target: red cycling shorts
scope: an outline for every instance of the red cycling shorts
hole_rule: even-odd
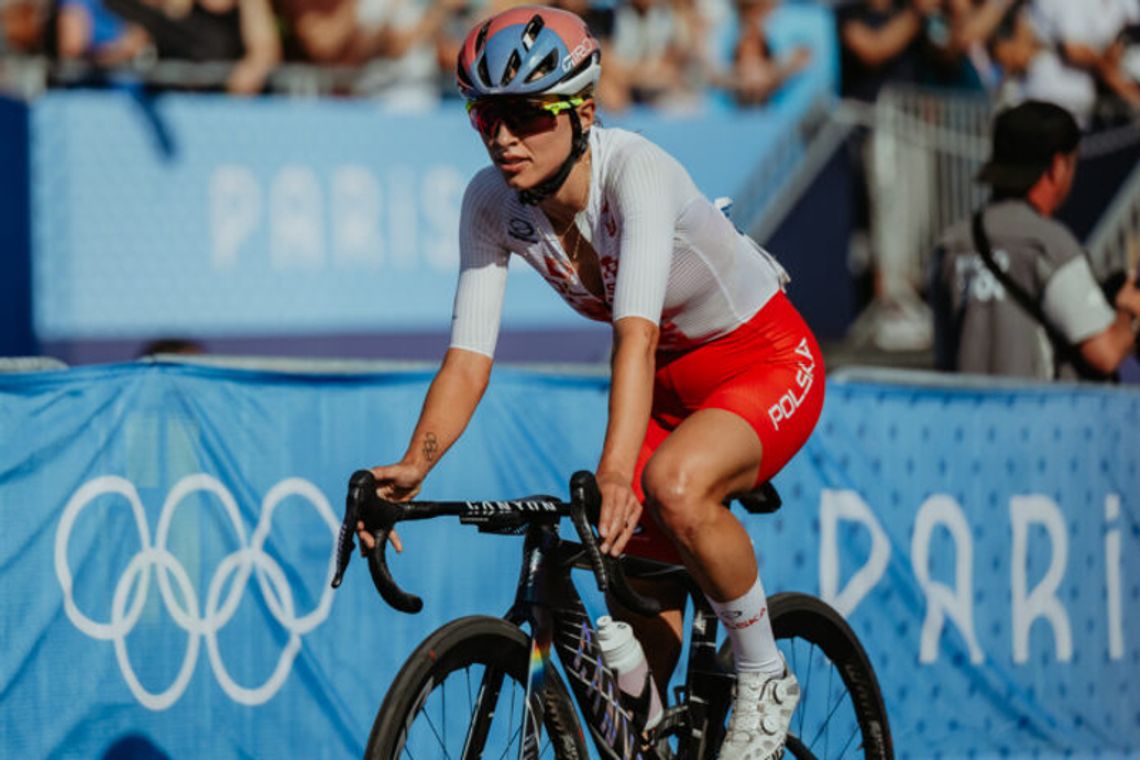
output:
[[[688,416],[701,409],[723,409],[745,419],[759,436],[763,451],[756,486],[772,478],[806,442],[821,414],[824,396],[824,367],[820,350],[808,326],[784,294],[779,292],[748,321],[726,335],[684,352],[658,354],[651,418],[635,469],[633,487],[640,501],[645,502],[641,481],[644,468],[657,448]],[[671,541],[661,530],[647,508],[642,514],[639,531],[627,544],[625,553],[676,563],[682,561]]]

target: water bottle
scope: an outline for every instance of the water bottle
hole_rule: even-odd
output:
[[[624,695],[623,703],[632,710],[636,721],[643,719],[642,728],[648,730],[658,726],[663,716],[663,707],[643,650],[627,623],[614,620],[608,615],[599,618],[597,622],[598,639],[604,664],[616,675],[619,689]]]

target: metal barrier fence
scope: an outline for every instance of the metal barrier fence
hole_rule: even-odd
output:
[[[989,99],[903,89],[891,89],[884,92],[874,107],[875,128],[868,147],[867,164],[871,195],[871,231],[873,250],[877,252],[884,295],[893,299],[905,298],[921,280],[924,265],[942,230],[970,213],[984,198],[984,190],[972,180],[987,154],[991,107]]]
[[[1115,200],[1091,234],[1088,246],[1089,253],[1096,271],[1102,274],[1121,269],[1135,272],[1140,264],[1140,165],[1138,165],[1118,193]]]
[[[870,200],[869,245],[879,284],[874,302],[853,327],[851,337],[856,343],[872,342],[884,349],[921,349],[929,345],[929,315],[919,295],[929,259],[940,235],[953,223],[964,219],[985,200],[989,190],[973,180],[989,152],[991,123],[997,104],[984,95],[958,94],[905,87],[886,88],[874,106],[846,101],[832,113],[832,120],[870,129],[863,156]],[[1120,190],[1091,237],[1088,245],[1095,269],[1102,275],[1125,266],[1134,267],[1140,255],[1140,170],[1136,171]],[[1140,140],[1140,125],[1131,124],[1086,136],[1080,148],[1081,159],[1099,158],[1134,147]]]
[[[847,100],[832,113],[834,121],[870,131],[859,146],[870,203],[865,255],[875,273],[876,293],[871,303],[852,326],[848,338],[855,346],[872,344],[883,350],[925,350],[932,342],[930,313],[920,294],[926,263],[943,229],[965,216],[984,199],[984,192],[972,179],[987,156],[992,103],[983,96],[896,87],[884,89],[874,106]]]
[[[763,243],[791,209],[801,193],[791,192],[797,177],[806,174],[814,178],[820,167],[805,165],[806,152],[818,139],[829,124],[827,114],[831,97],[820,95],[811,103],[797,123],[782,131],[776,139],[778,144],[751,172],[744,186],[734,199],[733,216],[739,226]]]

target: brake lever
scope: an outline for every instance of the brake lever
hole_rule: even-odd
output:
[[[344,575],[356,548],[355,536],[361,507],[364,500],[363,491],[367,490],[370,480],[374,490],[375,481],[371,473],[365,470],[358,470],[350,478],[349,488],[346,498],[344,517],[338,534],[336,554],[336,572],[331,583],[332,588],[338,588],[343,581]]]
[[[340,585],[355,546],[354,536],[358,522],[363,521],[366,529],[370,531],[374,539],[374,545],[368,555],[369,570],[375,587],[385,602],[398,611],[416,613],[422,610],[423,602],[421,598],[402,590],[392,576],[386,561],[386,550],[392,529],[401,516],[402,509],[400,504],[383,500],[376,496],[377,483],[370,471],[360,469],[351,476],[347,498],[345,516],[338,539],[337,556],[337,571],[332,584],[335,589]]]
[[[588,471],[578,471],[571,477],[570,488],[570,518],[578,534],[581,543],[585,550],[595,577],[599,591],[606,592],[609,586],[607,569],[589,520],[600,513],[601,497],[593,474]]]
[[[571,518],[589,558],[600,591],[605,592],[611,588],[616,598],[627,609],[646,618],[660,614],[661,606],[657,600],[640,594],[629,585],[620,558],[601,554],[592,526],[599,521],[601,506],[601,497],[594,475],[588,471],[579,471],[572,476],[570,488],[571,498]]]

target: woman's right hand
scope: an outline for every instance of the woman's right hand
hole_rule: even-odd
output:
[[[1140,319],[1140,269],[1127,276],[1124,283],[1117,293],[1114,305],[1118,310],[1124,311],[1136,319]]]
[[[370,470],[377,483],[376,495],[385,501],[400,502],[411,500],[419,493],[425,474],[419,468],[409,464],[399,463],[392,465],[375,467]],[[374,538],[361,521],[357,525],[357,533],[361,543],[362,553],[366,553],[375,546]],[[393,529],[389,535],[392,545],[399,554],[404,549],[397,532]]]
[[[400,502],[407,501],[415,497],[419,492],[426,473],[420,468],[412,464],[398,463],[393,465],[373,467],[371,472],[377,483],[377,496],[387,501]]]

